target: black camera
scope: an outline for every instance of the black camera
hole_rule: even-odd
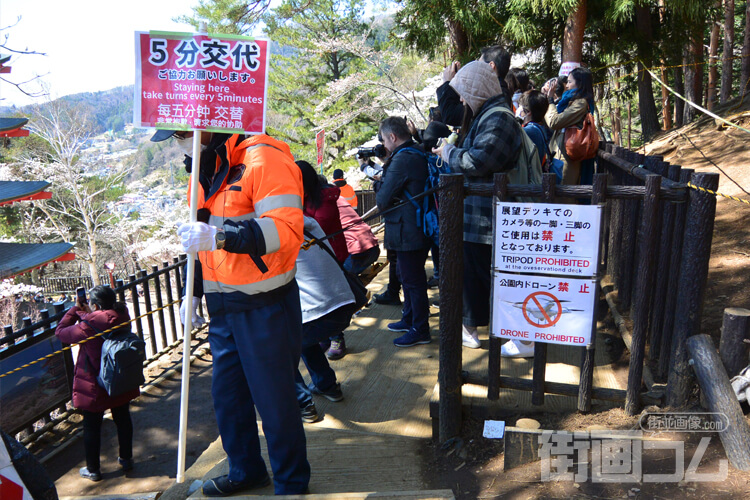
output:
[[[385,148],[382,144],[377,144],[376,146],[367,148],[363,147],[358,148],[357,157],[363,159],[373,157],[383,158],[383,157],[387,156],[387,152]]]

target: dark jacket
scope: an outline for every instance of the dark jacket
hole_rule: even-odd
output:
[[[384,165],[383,183],[376,195],[376,202],[379,210],[384,211],[401,200],[405,200],[404,191],[408,191],[411,196],[415,196],[423,192],[428,174],[427,161],[424,155],[412,150],[401,151],[406,148],[414,148],[420,151],[422,149],[409,139],[394,150]],[[416,208],[408,202],[400,208],[384,215],[385,223],[385,237],[384,244],[386,249],[398,251],[413,251],[431,247],[430,240],[425,236],[422,229],[418,226]]]
[[[101,354],[104,339],[99,336],[80,345],[74,371],[72,402],[76,408],[93,412],[102,412],[108,409],[120,406],[139,396],[139,388],[115,397],[110,397],[97,381],[100,370]],[[63,343],[72,344],[93,336],[100,332],[123,323],[130,319],[127,310],[120,314],[114,310],[99,310],[88,313],[75,306],[68,310],[57,326],[55,334]],[[130,329],[130,323],[124,327]]]
[[[327,235],[341,231],[342,227],[337,201],[340,196],[340,189],[335,186],[330,186],[322,189],[322,201],[320,206],[316,208],[308,206],[304,206],[304,214],[315,219]],[[349,254],[347,249],[345,235],[341,233],[329,240],[338,261],[343,264]]]
[[[499,94],[487,100],[472,121],[471,126],[461,145],[451,150],[449,164],[454,171],[463,173],[468,183],[492,183],[494,174],[511,170],[516,166],[521,146],[521,127],[512,114],[496,109],[501,106],[509,109],[508,102],[503,94]],[[464,203],[464,241],[485,244],[492,244],[492,197],[466,196]]]

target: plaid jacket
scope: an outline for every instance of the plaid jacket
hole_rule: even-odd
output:
[[[495,173],[508,171],[515,167],[521,148],[521,127],[510,114],[497,110],[498,105],[509,108],[506,98],[501,94],[487,100],[472,122],[470,129],[460,146],[450,152],[450,167],[465,174],[468,183],[491,183]],[[464,241],[485,244],[492,244],[492,197],[466,196],[464,203]]]

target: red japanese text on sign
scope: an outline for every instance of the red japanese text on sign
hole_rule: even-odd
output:
[[[264,133],[268,65],[269,41],[245,37],[182,33],[136,32],[136,77],[134,107],[134,123],[140,126],[179,130],[187,129],[254,134]]]

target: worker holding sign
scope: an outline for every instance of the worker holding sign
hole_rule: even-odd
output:
[[[288,145],[263,134],[247,137],[236,134],[202,133],[205,148],[201,154],[198,202],[198,221],[182,224],[178,229],[185,253],[197,252],[203,277],[195,290],[202,288],[210,316],[209,339],[213,357],[212,393],[218,426],[229,462],[229,474],[208,480],[202,485],[205,496],[223,496],[267,485],[270,481],[260,449],[255,410],[260,414],[268,446],[276,494],[300,494],[306,492],[310,475],[301,416],[295,393],[294,374],[300,359],[302,326],[299,292],[295,279],[295,261],[303,239],[302,180]],[[179,141],[189,140],[193,132],[158,131],[151,140],[160,140],[175,135]],[[191,309],[194,316],[197,302],[183,312]]]

